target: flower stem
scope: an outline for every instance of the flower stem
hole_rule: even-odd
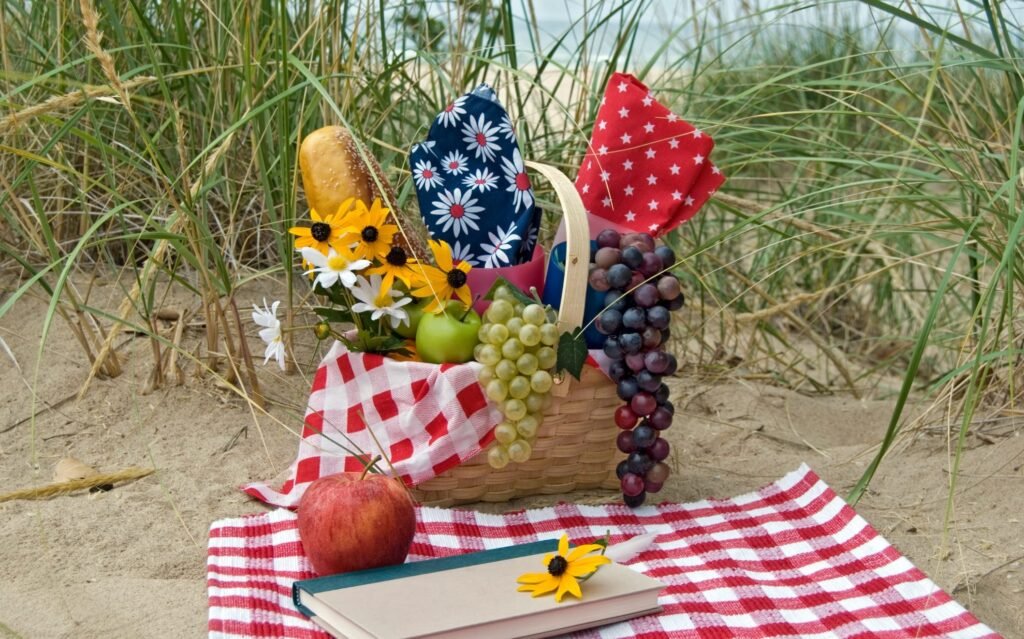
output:
[[[464,322],[466,318],[473,309],[473,306],[481,299],[482,295],[477,295],[473,302],[467,308],[464,314],[459,318],[459,322],[462,323]]]
[[[600,555],[605,555],[608,546],[610,531],[608,531],[604,537],[592,542],[601,546]],[[577,579],[577,583],[581,583],[592,577],[597,571],[598,567],[592,572]]]
[[[353,311],[351,314],[352,318],[358,332],[362,335],[364,330],[360,315],[360,314]],[[353,305],[353,300],[347,288],[342,287],[342,293],[349,309],[351,309]]]

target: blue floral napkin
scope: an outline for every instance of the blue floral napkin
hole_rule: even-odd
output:
[[[433,121],[426,141],[413,146],[409,157],[422,218],[433,239],[446,241],[452,248],[454,258],[482,268],[496,268],[519,264],[531,260],[536,242],[540,218],[512,122],[493,91],[487,84],[482,84],[471,92],[458,98],[446,106]]]

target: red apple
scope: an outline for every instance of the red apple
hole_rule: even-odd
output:
[[[298,506],[298,529],[303,547],[316,573],[326,575],[404,563],[414,535],[416,522],[414,504],[406,489],[395,479],[379,474],[342,473],[317,479],[307,489]]]

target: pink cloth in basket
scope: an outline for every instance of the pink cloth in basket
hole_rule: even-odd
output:
[[[437,365],[415,362],[402,362],[374,354],[352,353],[336,342],[321,363],[314,378],[297,459],[288,469],[286,478],[278,490],[263,481],[244,485],[242,491],[273,506],[296,508],[308,484],[322,476],[363,470],[364,464],[357,451],[370,456],[385,454],[397,473],[408,485],[417,485],[438,475],[481,452],[493,439],[493,429],[502,419],[495,406],[488,402],[478,381],[479,364]],[[382,461],[378,467],[390,473],[387,463]]]

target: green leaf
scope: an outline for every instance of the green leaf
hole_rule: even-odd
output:
[[[540,302],[531,297],[506,279],[501,276],[497,277],[492,286],[484,297],[484,299],[489,301],[493,300],[496,291],[502,287],[507,287],[515,299],[526,305]]]
[[[330,322],[349,323],[353,322],[351,311],[344,307],[339,308],[321,307],[314,307],[314,312],[323,319]]]
[[[405,347],[405,341],[393,335],[375,335],[366,331],[359,331],[355,340],[350,340],[342,337],[341,340],[351,352],[364,352],[381,354],[393,352],[404,355],[410,355],[409,351]]]
[[[312,289],[315,294],[325,297],[331,301],[335,305],[344,308],[347,302],[341,290],[339,285],[328,287],[322,287],[318,281],[314,281],[312,285]]]
[[[587,346],[583,338],[583,329],[578,327],[569,332],[565,332],[560,335],[557,350],[556,371],[566,371],[579,381],[580,375],[588,354]]]

